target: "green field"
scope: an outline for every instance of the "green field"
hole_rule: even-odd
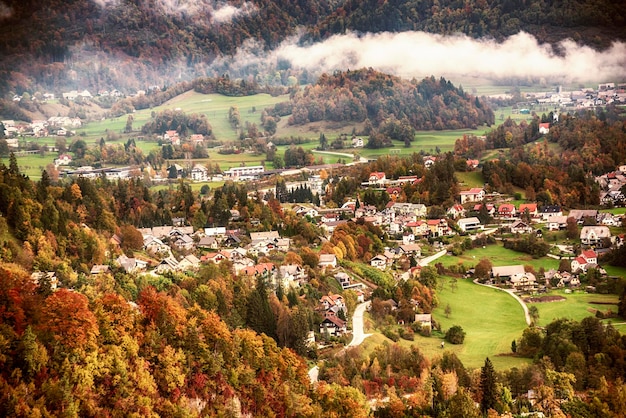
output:
[[[495,244],[486,246],[485,248],[476,248],[465,252],[460,256],[457,257],[446,255],[438,259],[437,262],[441,262],[444,266],[449,266],[459,264],[463,264],[467,267],[473,267],[483,258],[489,259],[494,266],[515,265],[531,265],[537,272],[542,266],[546,271],[553,268],[558,269],[559,261],[553,258],[545,257],[538,259],[534,259],[529,255],[504,248],[500,242]]]
[[[468,369],[482,367],[486,356],[490,358],[496,368],[501,370],[529,363],[529,359],[513,357],[509,355],[512,340],[520,338],[526,326],[523,310],[519,303],[505,292],[477,285],[467,280],[458,280],[456,290],[453,292],[449,283],[445,284],[443,290],[438,292],[439,305],[433,312],[434,319],[441,324],[441,328],[444,332],[453,325],[460,325],[466,333],[465,344],[459,345],[445,344],[445,350],[453,351]],[[400,340],[402,345],[408,346],[415,343],[428,358],[435,358],[442,353],[440,336],[423,337],[416,334],[414,342]],[[376,335],[365,340],[364,347],[366,351],[373,350],[374,346],[387,339],[380,334]],[[450,318],[445,318],[444,309],[449,304],[451,308]],[[451,279],[443,278],[447,282]]]
[[[477,187],[483,187],[485,182],[483,175],[481,170],[475,170],[477,171],[463,172],[456,172],[455,174],[461,188],[463,189]]]
[[[584,318],[590,316],[594,316],[597,309],[605,312],[609,309],[616,313],[619,299],[617,295],[590,294],[583,291],[576,291],[570,294],[566,294],[564,290],[560,289],[549,293],[549,295],[558,295],[567,299],[563,301],[549,302],[529,303],[528,306],[537,306],[539,313],[538,325],[545,326],[556,319],[565,318],[580,321]],[[601,302],[599,304],[593,302]]]

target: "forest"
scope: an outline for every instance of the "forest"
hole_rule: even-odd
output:
[[[215,22],[215,2],[202,1],[192,10],[157,0],[105,2],[83,0],[38,2],[33,0],[5,0],[6,9],[0,27],[0,55],[11,58],[0,62],[0,97],[10,92],[19,94],[41,90],[58,92],[77,88],[75,80],[81,80],[78,87],[93,90],[117,88],[124,91],[139,90],[156,83],[159,87],[206,76],[216,77],[230,71],[232,77],[244,78],[252,85],[256,82],[270,86],[286,86],[293,76],[303,85],[316,81],[309,69],[295,71],[286,62],[278,62],[264,74],[254,63],[238,69],[222,62],[218,68],[211,68],[220,58],[231,56],[247,42],[254,41],[260,50],[272,49],[304,27],[303,44],[352,31],[356,33],[418,31],[448,35],[462,33],[475,38],[491,38],[499,40],[523,30],[536,36],[540,42],[555,45],[561,40],[570,38],[579,43],[601,49],[608,47],[613,40],[626,38],[624,9],[617,3],[604,0],[571,0],[558,2],[507,0],[485,0],[470,4],[459,1],[378,1],[276,0],[256,0],[234,4],[248,11],[227,22]]]
[[[363,69],[354,71],[336,72],[332,75],[323,74],[315,84],[291,95],[292,111],[288,121],[291,125],[299,125],[322,120],[340,122],[365,123],[364,133],[370,136],[376,128],[387,137],[410,145],[416,130],[433,130],[471,128],[494,124],[494,114],[484,100],[470,95],[443,78],[437,80],[433,77],[408,81],[370,69]],[[377,148],[381,147],[370,143],[370,147]]]
[[[552,124],[550,131],[544,138],[540,138],[536,131],[540,118],[536,115],[531,123],[522,122],[518,124],[510,119],[488,134],[484,144],[485,149],[504,147],[511,147],[506,156],[502,154],[483,164],[483,174],[486,180],[495,190],[512,192],[512,185],[526,190],[526,198],[546,204],[557,204],[569,207],[579,207],[599,204],[599,188],[593,176],[614,170],[618,163],[626,158],[624,132],[626,122],[618,117],[615,107],[610,107],[606,110],[600,110],[598,114],[586,111],[571,115],[567,114],[560,115],[559,121]],[[456,141],[455,151],[461,156],[474,146],[476,140],[466,138]],[[556,153],[550,144],[557,144],[561,151]]]
[[[0,221],[3,233],[0,256],[0,414],[6,416],[231,416],[241,413],[256,416],[450,416],[467,417],[507,412],[521,413],[532,408],[526,396],[528,389],[536,390],[535,409],[552,416],[567,413],[577,416],[620,416],[624,414],[626,338],[594,317],[578,322],[559,320],[542,330],[530,326],[512,345],[512,355],[533,358],[531,365],[497,373],[487,358],[481,370],[467,370],[455,355],[445,351],[440,359],[428,360],[417,347],[405,348],[392,342],[425,331],[411,323],[414,317],[413,299],[426,314],[437,305],[437,287],[446,269],[424,267],[419,277],[400,282],[364,263],[387,246],[382,229],[362,220],[341,225],[323,244],[317,226],[282,206],[273,192],[266,202],[243,184],[228,183],[207,195],[195,193],[185,181],[154,192],[139,180],[53,180],[44,172],[38,183],[21,174],[14,155],[7,166],[0,164]],[[144,242],[137,227],[170,224],[174,217],[184,217],[195,227],[220,226],[247,231],[276,230],[292,240],[293,248],[287,253],[258,257],[257,263],[302,264],[310,279],[300,290],[269,287],[262,276],[253,277],[232,273],[229,262],[205,264],[196,272],[149,275],[130,274],[112,264],[109,272],[93,276],[89,269],[119,254],[138,255]],[[392,339],[366,355],[358,347],[326,359],[320,370],[320,384],[310,385],[305,359],[317,359],[318,352],[304,343],[306,335],[322,320],[315,308],[318,300],[332,289],[318,266],[319,254],[334,253],[341,263],[375,284],[371,314],[374,321],[405,321],[401,334],[386,328],[383,334]],[[449,153],[426,171],[420,154],[409,158],[389,157],[352,169],[351,178],[327,177],[328,196],[339,203],[356,192],[370,171],[385,170],[391,178],[415,170],[428,180],[404,187],[402,199],[420,195],[437,205],[453,200],[452,182],[456,159]],[[63,286],[55,292],[45,276],[36,284],[29,273],[55,271]],[[356,306],[356,293],[343,291],[349,313]],[[389,399],[372,410],[369,398]],[[626,292],[622,292],[619,315],[624,315]],[[390,298],[400,306],[395,312],[389,309]],[[119,249],[110,244],[114,234],[119,238]],[[231,208],[239,211],[240,219],[231,219]],[[319,253],[310,246],[321,246]]]

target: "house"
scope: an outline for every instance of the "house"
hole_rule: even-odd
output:
[[[302,266],[297,264],[291,264],[287,265],[279,266],[279,277],[281,277],[283,281],[283,287],[291,286],[307,278],[306,272]]]
[[[178,261],[174,258],[170,256],[162,260],[156,268],[155,271],[160,274],[166,272],[174,271],[176,270],[178,265]]]
[[[72,160],[72,159],[71,155],[67,154],[61,154],[54,162],[55,166],[66,166],[71,164]]]
[[[144,243],[143,248],[147,251],[154,254],[161,253],[170,253],[170,247],[158,238],[153,236],[149,236],[144,238]]]
[[[194,248],[195,243],[193,239],[189,235],[185,234],[180,236],[179,236],[174,243],[174,247],[175,245],[178,249],[185,250],[190,250]]]
[[[319,257],[319,262],[318,266],[322,268],[330,267],[331,268],[336,268],[337,264],[336,254],[320,254]]]
[[[510,227],[511,233],[516,234],[522,234],[531,233],[533,232],[533,228],[525,222],[520,220],[518,220],[511,224]]]
[[[547,205],[542,207],[540,211],[542,218],[544,221],[548,221],[550,217],[555,216],[563,216],[562,210],[560,206],[556,205]]]
[[[522,273],[517,273],[510,277],[509,281],[513,287],[517,290],[528,291],[533,289],[536,285],[536,278],[534,274],[530,272],[526,272]]]
[[[109,272],[109,266],[107,265],[93,265],[90,271],[90,274],[93,275],[97,275],[107,273]]]
[[[347,273],[343,272],[337,272],[334,276],[334,277],[339,283],[342,287],[344,289],[345,289],[350,286],[351,282],[351,278],[350,277]]]
[[[249,180],[254,180],[258,178],[265,170],[264,166],[245,166],[241,167],[233,167],[223,173],[227,177],[242,181]]]
[[[250,232],[250,235],[251,241],[273,240],[281,237],[280,236],[278,232],[279,231],[268,231],[264,232]]]
[[[485,207],[488,215],[490,216],[494,216],[496,212],[496,208],[495,205],[488,203]],[[483,206],[482,204],[475,204],[473,207],[473,211],[476,212],[480,212]]]
[[[362,148],[364,145],[364,141],[362,138],[358,137],[353,137],[352,140],[352,147],[357,148]]]
[[[148,264],[146,261],[135,258],[129,258],[124,253],[115,260],[118,265],[122,268],[128,273],[131,273],[137,271],[145,270]]]
[[[346,305],[343,296],[336,294],[330,294],[322,296],[319,302],[323,310],[326,311],[332,310],[336,313],[340,310],[344,310],[345,313]]]
[[[33,272],[31,275],[31,279],[33,283],[37,286],[39,286],[47,282],[51,291],[56,291],[60,283],[56,276],[56,272],[50,271],[52,272]]]
[[[583,245],[592,245],[596,246],[602,243],[602,239],[611,239],[611,234],[610,229],[606,226],[583,226],[580,233],[580,240]]]
[[[552,231],[557,231],[563,229],[565,229],[567,225],[567,216],[553,216],[548,218],[547,225],[549,230]]]
[[[229,259],[229,257],[224,254],[225,253],[221,251],[219,252],[212,252],[201,256],[200,261],[203,262],[212,262],[218,265],[221,261]]]
[[[445,219],[428,219],[427,223],[431,236],[436,237],[440,237],[446,235],[451,235],[451,229]]]
[[[526,203],[524,204],[520,204],[518,212],[521,216],[522,215],[527,211],[532,218],[536,217],[539,215],[537,205],[536,203]]]
[[[463,232],[469,232],[479,230],[483,230],[484,228],[480,221],[477,217],[472,217],[468,218],[463,218],[458,220],[457,225],[461,230]]]
[[[539,126],[539,133],[543,135],[548,134],[550,129],[550,123],[540,123]]]
[[[402,239],[402,243],[405,245],[410,244],[415,242],[415,236],[414,234],[410,232],[407,232],[403,234]]]
[[[576,272],[580,270],[583,271],[587,271],[587,269],[592,267],[596,267],[598,261],[596,252],[592,250],[585,250],[577,257],[571,261],[571,271]]]
[[[421,255],[421,246],[418,244],[403,244],[398,247],[398,253],[403,255],[415,257],[420,257]]]
[[[201,165],[195,165],[192,169],[190,175],[192,181],[207,181],[208,179],[208,170],[205,166]]]
[[[320,324],[320,332],[322,335],[335,336],[339,336],[343,334],[347,331],[346,322],[342,320],[335,315],[331,313],[326,313],[324,320]]]
[[[201,238],[197,244],[197,247],[200,248],[216,249],[219,248],[219,244],[215,236],[205,236],[205,237]]]
[[[381,270],[384,270],[387,266],[388,258],[383,255],[376,255],[370,259],[370,265],[377,268]]]
[[[466,212],[465,208],[461,205],[459,204],[455,204],[448,209],[446,213],[448,216],[454,219],[460,218],[465,216]]]
[[[405,223],[405,227],[410,229],[414,236],[419,237],[417,236],[422,237],[428,234],[429,230],[427,222],[426,222],[422,220],[418,220],[420,221],[416,221]]]
[[[371,172],[368,178],[369,184],[372,185],[383,185],[386,181],[386,174],[383,172]]]
[[[501,217],[507,218],[514,217],[516,213],[516,209],[514,205],[512,204],[503,204],[498,207],[497,212],[498,210],[498,215]]]
[[[598,210],[584,210],[574,209],[569,212],[568,217],[571,217],[575,219],[577,223],[581,225],[583,224],[585,219],[588,218],[592,219],[595,221],[598,215]]]
[[[200,261],[197,257],[192,254],[190,254],[186,256],[178,263],[177,268],[178,270],[183,271],[195,270],[196,269],[200,266]]]
[[[492,278],[498,278],[498,277],[502,280],[510,280],[510,278],[516,275],[521,275],[525,273],[524,265],[512,265],[510,266],[498,266],[492,267],[492,271],[491,274]]]
[[[416,314],[415,317],[415,323],[419,324],[423,330],[425,328],[432,329],[432,315],[430,314]]]
[[[472,188],[467,191],[460,191],[460,203],[463,204],[469,202],[474,202],[483,200],[485,196],[485,191],[481,188]]]

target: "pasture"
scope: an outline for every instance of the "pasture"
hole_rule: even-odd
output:
[[[595,311],[598,310],[605,312],[609,309],[616,314],[619,300],[618,295],[608,295],[587,293],[581,290],[568,294],[562,288],[551,292],[547,295],[554,295],[564,297],[564,301],[546,302],[528,303],[527,306],[536,306],[539,312],[538,326],[545,326],[557,319],[563,318],[580,321],[586,317],[595,315]]]
[[[526,326],[522,307],[517,301],[505,292],[477,285],[468,280],[459,280],[454,291],[450,285],[450,278],[442,278],[444,285],[442,290],[437,292],[439,305],[433,312],[433,317],[441,326],[443,333],[453,325],[460,325],[466,333],[464,344],[456,345],[445,343],[445,349],[454,352],[468,369],[482,367],[486,356],[491,359],[496,369],[503,370],[528,364],[531,360],[511,356],[511,341],[520,338]],[[416,334],[414,341],[399,340],[399,344],[406,346],[415,345],[430,359],[440,356],[443,351],[441,347],[442,337],[435,333],[430,337],[424,337]],[[373,350],[376,345],[388,339],[377,333],[365,340],[363,347],[366,352]],[[449,319],[444,315],[445,307],[449,304],[451,308]]]
[[[537,272],[542,266],[546,271],[553,268],[558,270],[559,260],[547,257],[536,259],[527,254],[504,248],[500,242],[487,246],[484,248],[477,248],[466,251],[461,255],[456,257],[450,255],[446,255],[438,259],[437,261],[448,267],[453,265],[464,264],[467,268],[473,267],[483,258],[489,259],[494,266],[517,265],[528,265],[533,267]]]

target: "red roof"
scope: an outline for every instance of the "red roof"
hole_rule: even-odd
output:
[[[549,129],[550,127],[550,123],[540,123],[539,126],[540,128],[544,128]]]
[[[383,172],[371,172],[369,178],[375,177],[379,179],[379,180],[385,178],[385,173]]]
[[[537,209],[537,204],[535,203],[530,203],[526,204],[521,204],[518,211],[523,212],[524,212],[527,208],[529,212],[535,212]]]
[[[597,258],[597,254],[592,250],[584,250],[581,255],[586,259],[595,258]]]
[[[498,209],[499,212],[513,212],[515,209],[514,205],[510,204],[502,204]]]

